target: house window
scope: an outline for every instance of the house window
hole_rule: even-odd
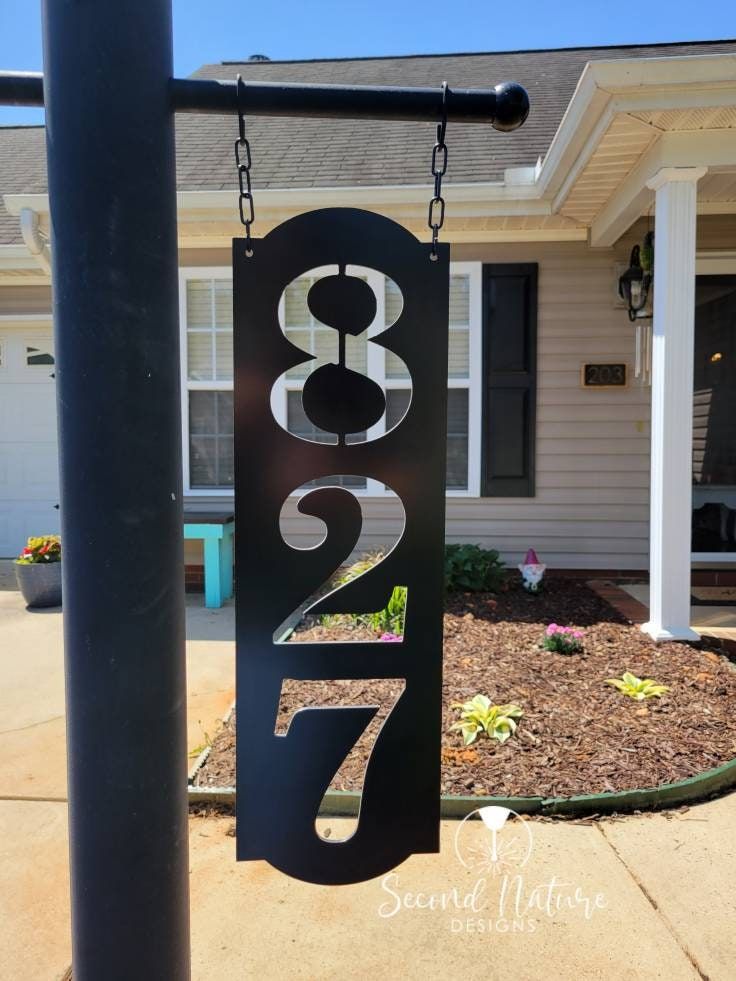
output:
[[[232,487],[234,480],[233,425],[233,391],[216,391],[194,390],[189,393],[189,413],[190,479],[192,487]]]
[[[185,485],[190,492],[206,494],[232,494],[233,479],[233,368],[232,289],[230,269],[185,270],[182,275],[182,334]],[[447,491],[451,495],[479,494],[480,473],[480,423],[481,267],[479,263],[453,263],[450,287],[450,322],[448,384]],[[288,370],[275,386],[271,406],[280,424],[301,438],[319,442],[334,442],[335,435],[323,432],[309,420],[303,410],[301,392],[308,375],[322,364],[337,361],[338,332],[316,321],[307,307],[307,294],[315,279],[336,271],[327,267],[313,271],[288,285],[281,300],[279,313],[284,335],[298,347],[316,357]],[[385,389],[387,406],[385,416],[367,432],[348,435],[348,443],[376,438],[403,418],[410,401],[411,383],[406,366],[399,357],[367,340],[397,320],[403,307],[400,291],[394,283],[375,270],[352,268],[348,271],[367,280],[377,297],[377,312],[374,324],[363,335],[346,337],[346,361],[349,368],[369,376]],[[349,475],[340,478],[343,486],[378,496],[388,493],[380,481]],[[333,478],[312,481],[308,487],[335,482]]]
[[[281,319],[286,337],[301,350],[315,355],[313,360],[302,363],[287,371],[280,398],[285,401],[285,425],[288,430],[301,438],[316,442],[333,443],[337,441],[336,435],[322,430],[313,424],[303,410],[301,390],[310,373],[325,364],[338,362],[338,332],[316,320],[308,309],[307,295],[318,275],[307,275],[295,280],[286,287],[281,305]],[[347,367],[364,375],[367,370],[367,338],[365,333],[356,337],[350,335],[346,337],[345,362]],[[366,478],[344,475],[337,482],[341,486],[365,490],[367,485]],[[335,478],[323,478],[308,482],[304,487],[335,485]],[[365,441],[366,432],[346,435],[347,444]]]
[[[288,285],[284,293],[283,306],[283,323],[286,336],[296,346],[302,350],[315,355],[315,359],[296,366],[286,373],[287,382],[303,381],[315,369],[327,363],[338,361],[338,332],[331,327],[322,324],[313,317],[308,308],[306,296],[317,277],[313,275],[302,277]],[[357,337],[346,335],[346,365],[357,372],[365,373],[367,368],[367,342],[365,333]]]
[[[288,430],[301,438],[314,442],[334,443],[334,435],[321,430],[311,422],[304,411],[300,391],[294,390],[287,390],[286,395],[287,417],[287,426]],[[366,489],[366,478],[346,475],[342,475],[337,478],[321,478],[310,481],[304,487],[331,486],[336,485],[358,489]],[[347,444],[364,441],[366,437],[366,432],[347,434],[346,440]]]
[[[185,382],[183,388],[188,403],[182,409],[186,423],[185,459],[188,463],[188,487],[192,490],[206,491],[211,490],[219,491],[233,487],[233,358],[232,291],[231,278],[223,276],[188,278],[182,291],[183,303]]]
[[[187,319],[187,368],[189,381],[233,381],[232,286],[230,280],[214,279],[192,279],[187,282],[186,295]]]

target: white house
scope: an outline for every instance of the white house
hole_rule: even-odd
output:
[[[532,545],[551,568],[651,573],[650,632],[656,637],[689,637],[690,567],[720,568],[736,559],[736,374],[736,41],[631,47],[299,62],[253,62],[204,66],[198,77],[386,84],[485,87],[507,79],[519,80],[529,91],[533,111],[522,130],[502,135],[485,126],[449,124],[444,239],[452,245],[446,538],[496,547],[515,564]],[[0,555],[14,555],[28,535],[59,527],[44,132],[38,127],[0,128]],[[238,223],[233,119],[192,115],[177,120],[184,479],[188,507],[232,508],[232,338],[230,240],[243,231]],[[380,210],[425,240],[433,127],[427,124],[254,118],[250,120],[258,236],[295,213],[329,204]],[[645,318],[632,323],[617,293],[618,280],[648,231],[654,231],[653,340]],[[399,511],[383,487],[368,480],[352,487],[363,503],[366,545],[386,544],[398,535]],[[301,346],[328,360],[327,332],[310,318],[304,300],[307,277],[286,289],[282,326]],[[357,339],[349,356],[385,386],[389,415],[400,412],[408,382],[395,358],[370,356],[365,337]],[[274,395],[274,411],[297,433],[307,425],[299,394],[305,375],[295,369]],[[379,299],[377,326],[391,321],[395,293],[377,271],[365,271]],[[284,521],[285,535],[311,534],[291,504]],[[188,544],[187,563],[202,564],[194,542]]]

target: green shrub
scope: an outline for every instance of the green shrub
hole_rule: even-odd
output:
[[[477,545],[469,544],[451,544],[445,546],[445,586],[447,592],[498,592],[503,586],[505,579],[504,566],[497,551],[484,549]]]
[[[487,550],[472,544],[453,544],[445,546],[445,586],[447,592],[497,592],[503,587],[505,579],[504,567],[497,550]],[[323,614],[319,621],[326,626],[337,626],[345,622],[369,627],[377,632],[403,635],[407,600],[407,586],[395,586],[385,609],[370,614]],[[385,556],[381,549],[366,554],[337,575],[333,581],[333,586],[342,586],[357,578],[379,563]]]

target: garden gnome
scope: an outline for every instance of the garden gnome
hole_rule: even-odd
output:
[[[530,548],[527,552],[524,561],[517,566],[522,576],[522,584],[525,590],[532,593],[536,593],[540,590],[543,577],[546,569],[546,564],[540,563],[534,549]]]

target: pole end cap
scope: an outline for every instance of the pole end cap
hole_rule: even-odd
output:
[[[500,83],[494,87],[496,98],[495,118],[492,124],[493,128],[502,132],[510,132],[520,127],[526,121],[530,108],[530,101],[526,90],[517,82],[508,81]]]

